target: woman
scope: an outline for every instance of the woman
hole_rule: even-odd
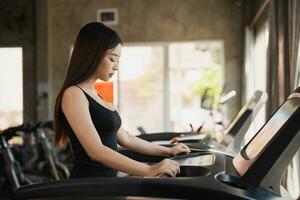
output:
[[[174,177],[180,170],[178,162],[166,159],[152,166],[133,160],[117,152],[117,143],[124,147],[137,152],[150,155],[158,155],[171,156],[180,153],[187,153],[191,151],[185,144],[179,144],[170,148],[150,143],[127,133],[121,126],[121,120],[119,114],[112,105],[107,103],[99,96],[94,88],[94,84],[97,79],[108,81],[118,69],[118,64],[121,54],[121,40],[117,33],[101,23],[95,22],[88,24],[81,28],[76,40],[67,72],[65,80],[59,93],[56,100],[54,115],[55,143],[65,145],[70,141],[74,154],[74,162],[70,177],[75,178],[105,176],[116,176],[116,171],[121,171],[132,175],[154,177],[163,174]]]

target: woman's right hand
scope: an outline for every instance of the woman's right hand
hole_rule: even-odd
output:
[[[175,161],[169,159],[165,159],[152,166],[150,166],[150,169],[146,175],[146,177],[156,177],[164,174],[171,177],[175,177],[179,172],[180,174],[180,164]]]

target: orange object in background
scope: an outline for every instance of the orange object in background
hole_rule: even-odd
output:
[[[96,81],[94,86],[97,91],[98,94],[106,101],[113,104],[113,82],[108,82]]]

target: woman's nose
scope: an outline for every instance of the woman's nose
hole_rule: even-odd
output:
[[[113,68],[113,70],[116,70],[114,71],[118,70],[119,66],[119,64],[115,64]]]

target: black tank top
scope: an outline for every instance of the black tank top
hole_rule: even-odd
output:
[[[117,172],[113,169],[99,162],[91,160],[80,143],[63,113],[63,118],[62,125],[66,134],[68,135],[74,156],[73,168],[71,172],[70,178],[98,177],[102,176],[107,177],[116,176]],[[114,150],[117,150],[117,132],[121,125],[121,119],[117,111],[112,111],[98,103],[95,99],[90,96],[81,88],[78,86],[81,89],[87,98],[89,103],[89,109],[92,121],[100,137],[103,144],[104,145]]]

